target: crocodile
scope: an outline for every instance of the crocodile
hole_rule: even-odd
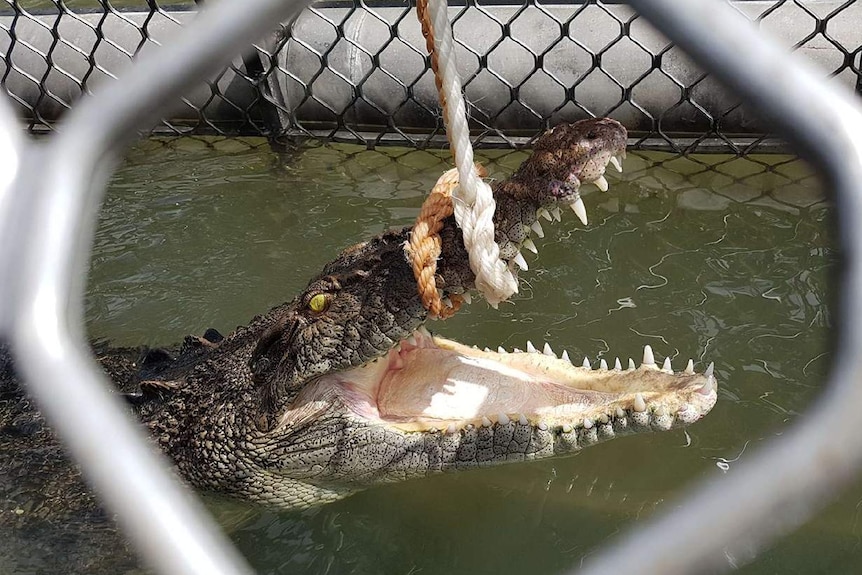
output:
[[[548,344],[517,349],[481,349],[431,334],[426,325],[430,317],[418,294],[416,281],[405,246],[412,229],[392,230],[343,251],[293,299],[258,316],[225,337],[211,329],[201,337],[190,336],[178,347],[140,350],[97,347],[97,356],[139,419],[185,481],[197,488],[285,509],[297,509],[324,504],[374,486],[445,472],[570,454],[602,441],[640,431],[663,431],[693,423],[708,413],[718,399],[716,378],[711,364],[698,374],[691,359],[682,371],[674,371],[668,358],[660,365],[647,345],[641,361],[573,365],[567,352],[555,353]],[[534,238],[545,237],[541,221],[558,221],[569,206],[586,223],[581,187],[589,182],[607,191],[606,167],[621,169],[628,135],[622,125],[611,119],[590,119],[554,127],[535,141],[531,154],[510,177],[494,184],[496,242],[509,269],[517,276],[524,266],[521,249],[537,250]],[[460,229],[452,215],[443,222],[436,279],[441,298],[472,300],[476,285]],[[21,416],[34,411],[6,365],[0,383],[0,437],[8,447],[24,436],[42,433],[42,425]]]

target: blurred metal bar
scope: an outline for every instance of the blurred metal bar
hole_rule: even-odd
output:
[[[303,2],[278,0],[248,0],[244,2],[220,2],[203,11],[175,41],[145,55],[121,78],[71,110],[61,132],[43,145],[18,146],[25,165],[9,193],[0,197],[0,237],[11,242],[0,254],[0,297],[5,315],[4,331],[10,336],[18,368],[52,426],[63,439],[93,485],[149,564],[164,573],[234,574],[249,572],[248,567],[193,497],[170,478],[163,461],[124,412],[122,404],[109,393],[106,379],[92,358],[83,331],[83,291],[97,213],[107,179],[125,145],[160,118],[165,105],[180,98],[183,93],[301,7]],[[9,113],[2,109],[0,141],[9,140]]]
[[[588,561],[585,574],[628,573],[656,574],[699,573],[734,567],[752,559],[760,547],[809,518],[854,478],[862,465],[862,438],[857,424],[862,407],[862,251],[862,108],[857,98],[827,87],[815,72],[762,37],[753,25],[728,5],[714,0],[631,0],[631,4],[674,41],[770,119],[778,131],[824,174],[828,187],[834,190],[842,253],[840,276],[841,293],[836,357],[828,386],[819,402],[788,432],[739,464],[728,475],[717,478],[659,518]]]

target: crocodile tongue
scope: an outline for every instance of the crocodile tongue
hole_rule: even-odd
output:
[[[335,396],[357,416],[375,424],[383,424],[406,431],[452,430],[471,425],[486,425],[490,422],[520,421],[524,424],[559,427],[583,425],[587,422],[606,421],[622,413],[659,413],[670,416],[669,422],[691,423],[706,414],[716,401],[716,384],[710,368],[705,374],[695,374],[689,365],[684,372],[674,373],[668,361],[661,369],[655,363],[650,349],[639,368],[608,368],[604,365],[597,370],[571,364],[566,356],[559,358],[552,353],[537,351],[529,344],[527,353],[481,351],[440,337],[432,337],[424,329],[398,345],[385,357],[361,367],[325,376],[304,390],[293,409]]]

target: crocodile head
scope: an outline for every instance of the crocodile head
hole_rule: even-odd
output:
[[[430,334],[425,327],[427,318],[404,247],[411,230],[392,231],[344,251],[292,301],[274,309],[189,361],[178,361],[147,386],[159,390],[159,400],[144,405],[141,415],[185,477],[199,486],[291,508],[329,501],[369,486],[437,472],[569,454],[589,445],[630,432],[669,429],[699,420],[716,402],[716,382],[711,367],[697,374],[691,361],[682,371],[674,372],[668,359],[659,367],[648,346],[639,367],[634,362],[573,366],[566,352],[556,355],[546,343],[540,350],[529,343],[523,350],[481,350]],[[571,206],[582,222],[586,217],[579,186],[590,181],[606,190],[605,166],[618,164],[625,151],[626,131],[613,120],[591,120],[556,127],[537,141],[533,153],[513,176],[495,187],[497,242],[512,271],[519,269],[520,248],[535,246],[530,235],[543,235],[537,218],[559,219],[562,206]],[[450,217],[441,232],[442,254],[437,268],[442,297],[470,294],[474,280],[457,226]]]

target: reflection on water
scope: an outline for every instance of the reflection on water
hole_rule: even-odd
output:
[[[671,354],[678,369],[691,356],[700,367],[714,360],[721,385],[718,405],[710,416],[685,432],[639,436],[603,444],[570,458],[440,477],[372,490],[323,508],[301,513],[261,512],[232,529],[234,539],[259,571],[266,573],[450,573],[558,573],[625,528],[633,528],[694,481],[727,473],[804,411],[819,391],[829,364],[828,336],[832,322],[828,282],[835,260],[829,237],[829,212],[818,185],[801,164],[785,156],[675,158],[661,154],[629,154],[622,178],[611,178],[611,191],[585,194],[591,225],[584,227],[569,213],[561,224],[546,226],[546,237],[523,280],[520,296],[496,312],[480,301],[432,329],[468,343],[522,347],[527,338],[589,359],[638,356],[649,342],[660,360]],[[94,254],[87,307],[90,334],[124,344],[166,343],[213,326],[224,332],[297,293],[311,276],[340,249],[389,227],[410,224],[429,187],[447,166],[447,154],[390,149],[370,151],[344,146],[316,147],[279,158],[260,142],[223,142],[213,148],[192,140],[143,142],[113,182],[104,208]],[[752,573],[848,572],[862,561],[857,530],[857,490],[746,569]],[[512,171],[525,156],[509,152],[485,152],[483,160],[496,178]]]

